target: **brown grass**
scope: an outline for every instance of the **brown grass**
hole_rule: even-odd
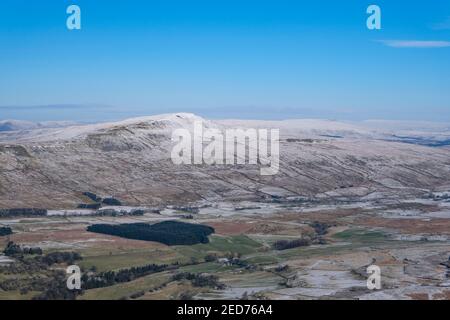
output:
[[[237,235],[246,233],[254,227],[254,224],[244,221],[236,221],[224,222],[216,221],[214,222],[210,222],[204,223],[214,228],[216,233],[222,235]]]
[[[83,227],[78,229],[68,230],[60,230],[56,231],[52,230],[21,233],[17,233],[10,236],[11,241],[13,241],[19,244],[34,244],[46,241],[52,241],[66,243],[72,243],[87,244],[91,247],[113,248],[130,249],[153,248],[166,247],[165,245],[154,242],[150,242],[146,241],[127,239],[119,237],[88,232]]]
[[[433,300],[450,300],[450,290],[446,290],[440,293],[434,294],[432,297]]]
[[[408,294],[405,295],[409,296],[411,299],[416,300],[429,300],[429,295],[426,293],[412,293]]]
[[[355,219],[355,224],[363,226],[376,227],[382,227],[394,229],[398,230],[401,232],[412,234],[422,233],[435,234],[441,234],[450,235],[450,219],[432,219],[428,221],[424,221],[419,219],[395,219],[376,217],[363,217]]]

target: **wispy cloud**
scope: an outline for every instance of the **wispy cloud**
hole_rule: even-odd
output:
[[[395,48],[441,48],[450,47],[450,41],[432,41],[410,40],[377,40],[377,42],[379,42],[387,46]]]
[[[52,104],[48,105],[20,105],[22,106],[14,105],[0,105],[0,110],[70,110],[75,109],[73,110],[82,109],[102,109],[111,108],[111,106],[99,104]]]

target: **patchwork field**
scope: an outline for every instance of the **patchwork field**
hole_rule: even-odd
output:
[[[40,247],[43,251],[42,255],[64,252],[77,252],[81,258],[73,262],[91,277],[104,277],[111,272],[119,273],[148,265],[165,266],[161,269],[140,274],[84,290],[76,295],[77,299],[257,299],[267,298],[280,299],[371,299],[384,298],[407,299],[447,299],[449,294],[449,268],[445,264],[450,257],[449,218],[445,217],[449,203],[436,201],[414,205],[419,200],[414,199],[409,202],[395,205],[367,203],[357,209],[346,204],[330,207],[314,204],[289,206],[273,205],[271,214],[256,214],[240,210],[232,215],[223,216],[205,209],[186,220],[181,212],[147,213],[139,217],[51,216],[38,218],[2,219],[0,224],[11,227],[13,234],[0,238],[3,247],[9,240],[23,247]],[[200,224],[214,228],[214,233],[208,237],[208,243],[170,246],[156,242],[129,239],[86,231],[88,226],[96,223],[121,224],[139,222],[152,224],[166,220],[181,221],[191,224]],[[63,271],[67,264],[64,260],[34,274],[28,270],[32,256],[4,257],[0,262],[0,299],[31,299],[43,295],[36,283],[36,276],[51,283],[57,281],[54,272]],[[370,291],[366,286],[366,266],[377,264],[382,271],[382,290]],[[16,290],[8,289],[16,285]]]

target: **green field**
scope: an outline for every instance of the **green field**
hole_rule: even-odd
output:
[[[126,268],[151,264],[169,264],[178,261],[186,260],[184,256],[180,255],[175,251],[168,248],[163,250],[159,249],[146,249],[129,251],[96,253],[94,256],[88,249],[84,252],[82,251],[83,260],[79,262],[80,268],[89,269],[94,266],[100,271],[116,270]]]
[[[4,291],[0,290],[0,300],[31,300],[34,296],[38,294],[38,292],[29,292],[26,294],[22,294],[18,291]]]
[[[374,231],[363,229],[349,229],[335,234],[333,237],[339,240],[349,241],[353,243],[379,243],[388,240],[388,236],[384,233],[379,231]]]
[[[227,237],[216,235],[209,236],[210,242],[206,244],[198,244],[190,246],[177,246],[173,248],[180,254],[186,257],[193,257],[200,260],[210,253],[215,253],[220,256],[229,253],[236,253],[244,255],[256,252],[263,247],[261,244],[244,235],[240,235]]]
[[[153,274],[143,277],[137,279],[126,283],[122,283],[108,287],[87,290],[83,295],[78,298],[81,300],[94,300],[98,299],[107,300],[115,300],[130,296],[132,294],[141,291],[147,291],[160,285],[168,281],[170,277],[170,273],[166,272],[160,272],[162,273]]]

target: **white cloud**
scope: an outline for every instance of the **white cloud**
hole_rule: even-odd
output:
[[[377,42],[379,42],[387,46],[397,48],[439,48],[450,47],[450,41],[432,41],[410,40],[380,40]]]

